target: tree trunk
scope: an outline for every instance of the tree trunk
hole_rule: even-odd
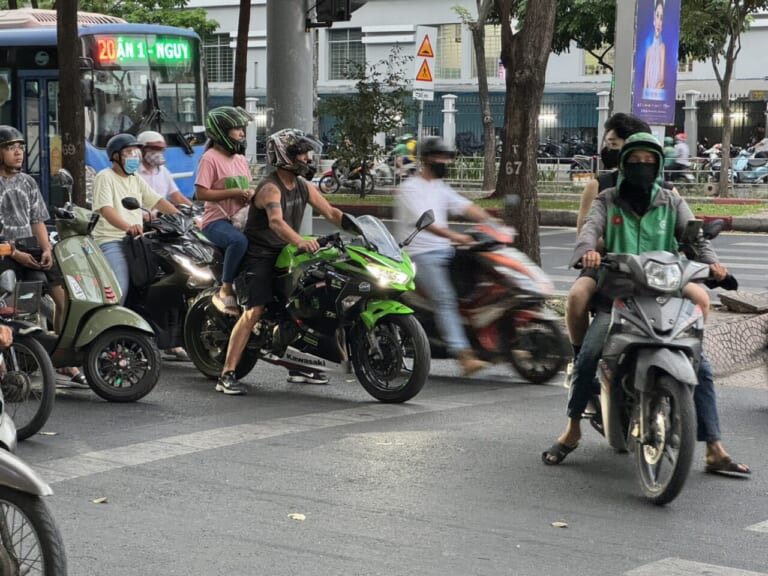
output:
[[[59,64],[59,103],[60,133],[62,137],[62,166],[70,172],[73,178],[73,200],[76,205],[84,206],[86,201],[85,176],[85,121],[81,93],[79,40],[77,22],[77,1],[57,3],[57,29]]]
[[[234,78],[233,104],[236,106],[246,107],[246,85],[248,49],[248,38],[250,25],[251,5],[251,0],[240,0],[238,27],[238,35],[236,41]]]
[[[16,0],[8,0],[8,7],[11,11],[12,10],[18,9],[18,1]]]
[[[528,9],[523,20],[519,24],[519,31],[513,34],[511,26],[512,0],[495,0],[502,24],[502,61],[506,69],[505,132],[503,150],[497,185],[497,193],[504,196],[515,195],[520,199],[519,206],[510,213],[510,221],[519,231],[519,248],[540,264],[539,217],[536,183],[537,179],[538,117],[544,90],[546,68],[551,48],[555,22],[556,0],[540,0],[528,3]]]
[[[721,102],[723,118],[723,123],[721,137],[721,167],[718,188],[718,196],[722,198],[728,197],[730,193],[729,184],[729,175],[731,164],[731,159],[730,155],[732,134],[731,115],[731,108],[729,96],[729,92],[730,82],[724,78],[721,87]]]
[[[483,190],[494,190],[496,185],[496,144],[494,118],[491,112],[485,52],[485,26],[484,21],[479,21],[470,27],[476,58],[477,73],[479,98],[482,112],[482,119],[484,134],[484,157]]]

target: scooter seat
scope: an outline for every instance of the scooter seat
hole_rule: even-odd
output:
[[[764,166],[768,163],[768,158],[750,158],[748,161],[748,166],[751,168],[755,168],[759,167]]]

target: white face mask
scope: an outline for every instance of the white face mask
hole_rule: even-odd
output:
[[[158,150],[153,150],[155,151],[150,151],[143,154],[143,158],[146,163],[151,166],[156,167],[163,166],[166,162],[165,157],[163,152]]]

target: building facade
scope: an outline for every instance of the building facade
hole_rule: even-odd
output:
[[[424,104],[424,132],[439,132],[442,122],[442,94],[457,94],[456,132],[482,132],[478,102],[475,57],[470,33],[452,7],[458,4],[475,14],[475,0],[369,0],[353,13],[351,21],[334,23],[333,28],[314,28],[318,95],[352,91],[352,83],[344,78],[347,61],[374,63],[387,59],[394,45],[400,46],[404,54],[411,55],[417,49],[416,27],[422,25],[436,27],[438,34],[434,70],[435,100]],[[574,46],[569,52],[550,56],[540,122],[541,137],[559,141],[571,138],[594,139],[596,135],[598,92],[610,90],[611,76],[588,54]],[[756,15],[749,31],[742,36],[742,49],[736,64],[732,86],[734,141],[743,144],[758,125],[765,125],[768,95],[768,61],[763,48],[768,38],[768,13]],[[238,0],[190,0],[189,7],[203,7],[219,25],[217,33],[206,41],[206,58],[213,103],[224,103],[231,95],[234,54],[239,8]],[[682,130],[685,93],[690,90],[699,91],[699,135],[718,142],[722,118],[719,112],[719,90],[711,62],[682,63],[678,68],[676,128]],[[247,84],[250,94],[264,102],[267,88],[267,51],[266,0],[252,0]],[[501,47],[499,26],[489,26],[486,35],[486,59],[493,112],[498,126],[503,121],[504,71],[498,58]],[[321,119],[320,131],[328,130],[331,119]],[[416,121],[407,118],[405,129],[414,130]]]

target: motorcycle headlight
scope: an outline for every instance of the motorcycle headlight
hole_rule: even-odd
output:
[[[188,258],[179,254],[171,254],[172,259],[179,264],[197,280],[209,281],[213,281],[213,275],[207,267],[201,267],[196,265]]]
[[[406,273],[398,271],[388,267],[376,264],[368,264],[366,267],[367,271],[377,280],[380,286],[387,286],[392,284],[405,285],[410,280],[410,276]]]
[[[662,264],[653,261],[649,261],[644,265],[644,270],[646,277],[646,282],[649,287],[668,292],[679,290],[681,288],[682,274],[679,264]]]

